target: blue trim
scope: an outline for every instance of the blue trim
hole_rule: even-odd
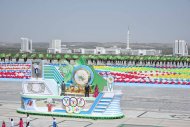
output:
[[[63,113],[67,113],[66,110],[60,109],[56,109],[52,111],[54,112]]]
[[[80,114],[91,114],[100,100],[102,98],[103,94],[104,93],[99,93],[98,97],[96,99],[91,107],[88,111],[81,111]]]

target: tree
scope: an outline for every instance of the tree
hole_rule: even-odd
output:
[[[10,61],[12,61],[12,55],[13,54],[9,53],[8,54],[7,53],[5,57]]]
[[[79,58],[79,56],[74,54],[73,56],[72,54],[72,59],[75,60]]]
[[[43,60],[44,58],[44,54],[40,53],[39,55],[38,53],[38,59],[39,59]]]
[[[48,59],[50,62],[51,64],[52,62],[53,57],[52,54],[46,54],[47,61]]]
[[[65,54],[64,57],[70,64],[71,56],[72,55],[67,54]]]
[[[19,60],[20,54],[18,53],[14,55],[14,57],[16,60],[17,63]]]
[[[22,60],[23,58],[25,63],[26,62],[28,58],[28,54],[22,54]]]
[[[175,59],[176,67],[179,63],[180,65],[180,57],[175,57]]]
[[[96,58],[97,59],[95,56],[96,55],[90,55],[89,58],[91,61],[91,63],[96,64],[97,62]]]
[[[56,58],[58,62],[60,61],[62,57],[61,54],[56,54],[55,58]]]
[[[172,55],[171,60],[172,65],[174,65],[175,59],[174,55],[173,57]]]
[[[129,59],[130,63],[132,64],[134,60],[134,56],[130,56]]]
[[[190,65],[190,58],[188,56],[186,60],[186,61],[188,65],[189,67]]]
[[[5,63],[5,55],[6,57],[5,53],[3,53],[0,55],[1,57],[1,61],[4,61]]]
[[[104,57],[105,56],[101,55],[96,56],[98,57],[98,63],[101,63],[101,65],[104,61]]]
[[[117,56],[113,56],[114,57],[111,57],[112,62],[115,66],[117,60],[118,60]]]
[[[181,57],[180,61],[181,61],[183,65],[183,67],[186,61],[186,57]]]
[[[36,59],[37,55],[38,54],[30,54],[30,58],[34,60]]]
[[[124,61],[125,59],[126,64],[128,64],[130,59],[129,60],[129,56],[124,56]]]
[[[135,56],[134,59],[135,65],[139,63],[140,60],[140,56]]]

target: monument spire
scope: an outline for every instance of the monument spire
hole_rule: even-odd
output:
[[[129,47],[130,39],[130,35],[129,26],[128,26],[127,39],[127,48],[125,49],[132,49]]]

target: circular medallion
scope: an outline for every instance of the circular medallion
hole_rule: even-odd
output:
[[[75,114],[76,113],[80,113],[81,109],[81,108],[77,106],[73,108]]]
[[[89,79],[89,75],[87,71],[82,69],[78,70],[75,72],[74,79],[76,83],[80,85],[84,85],[88,84]]]
[[[83,65],[81,65],[77,67],[76,66],[73,72],[73,82],[74,82],[78,85],[84,86],[89,84],[90,85],[92,84],[94,76],[92,70],[91,71],[90,67]]]
[[[67,106],[66,108],[66,112],[69,113],[73,113],[73,107],[71,106]]]
[[[62,101],[63,105],[65,106],[69,106],[70,100],[70,98],[68,97],[64,97]]]
[[[82,98],[78,98],[78,106],[81,107],[85,106],[85,100]]]
[[[73,97],[71,97],[70,100],[70,106],[74,106],[73,107],[77,106],[78,100],[77,102],[77,98]]]

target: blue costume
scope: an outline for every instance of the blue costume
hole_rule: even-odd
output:
[[[56,120],[53,120],[53,127],[57,127]]]

